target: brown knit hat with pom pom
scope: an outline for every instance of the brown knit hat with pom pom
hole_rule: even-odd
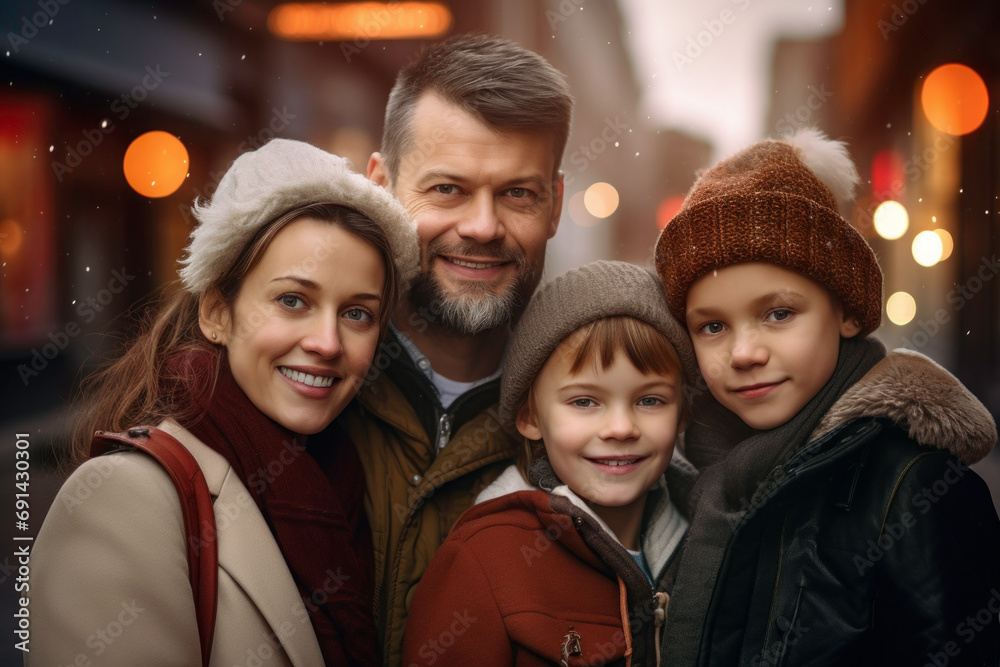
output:
[[[672,313],[684,322],[687,292],[696,280],[711,270],[752,261],[770,263],[798,272],[828,289],[840,302],[848,316],[857,319],[865,336],[880,325],[882,304],[882,274],[873,251],[863,237],[838,212],[838,202],[850,201],[859,177],[843,143],[830,140],[817,130],[807,129],[787,139],[762,141],[724,160],[702,174],[687,195],[679,213],[662,230],[656,246],[655,261]]]

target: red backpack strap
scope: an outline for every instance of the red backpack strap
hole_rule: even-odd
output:
[[[200,467],[187,448],[172,436],[157,428],[145,426],[131,429],[126,433],[96,431],[91,444],[91,457],[126,448],[134,448],[149,454],[165,468],[177,488],[185,527],[190,581],[195,599],[203,665],[208,666],[213,641],[216,616],[218,579],[218,551],[216,527],[213,506],[206,480]]]

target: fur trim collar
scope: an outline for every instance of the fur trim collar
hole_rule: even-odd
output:
[[[812,434],[811,440],[854,418],[863,417],[887,418],[908,430],[908,435],[919,443],[948,451],[970,466],[991,452],[997,441],[996,424],[986,407],[948,371],[924,355],[907,349],[897,349],[889,353],[835,403]]]

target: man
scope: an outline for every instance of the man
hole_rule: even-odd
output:
[[[418,581],[456,519],[513,459],[516,443],[501,429],[496,412],[503,353],[509,330],[541,279],[546,243],[556,232],[562,206],[562,178],[559,168],[569,129],[573,103],[562,75],[542,57],[506,40],[466,35],[429,47],[400,72],[388,102],[381,152],[371,155],[367,176],[395,194],[416,221],[421,245],[421,274],[395,314],[390,333],[356,402],[345,412],[343,421],[363,461],[368,491],[366,509],[372,528],[376,558],[375,605],[384,665],[399,665],[407,610]],[[475,632],[474,621],[456,613],[456,631]]]

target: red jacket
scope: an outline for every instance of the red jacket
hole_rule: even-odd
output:
[[[463,514],[425,572],[411,604],[404,641],[403,665],[558,665],[568,652],[568,665],[616,664],[635,665],[655,664],[668,594],[655,591],[627,551],[587,512],[557,490],[550,494],[541,490],[521,490],[477,504]],[[686,522],[672,505],[670,511],[646,511],[655,518],[671,517],[669,548],[649,559],[655,580],[659,580],[686,527]],[[579,642],[579,653],[574,655],[574,640]],[[518,474],[511,467],[504,477]]]

